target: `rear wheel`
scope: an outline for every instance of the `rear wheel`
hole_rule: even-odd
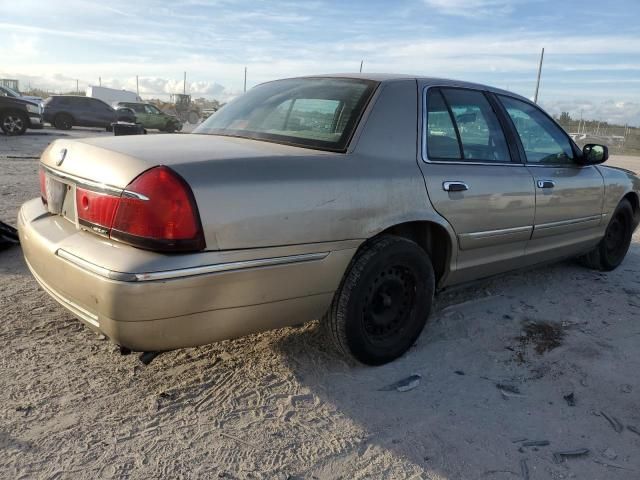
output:
[[[61,113],[56,115],[54,119],[54,125],[57,129],[64,130],[71,130],[73,123],[73,119],[69,114]]]
[[[417,339],[425,324],[432,304],[435,282],[433,267],[427,254],[415,242],[399,237],[386,235],[372,241],[357,253],[335,295],[329,311],[323,320],[330,337],[341,351],[368,365],[380,365],[391,361],[405,353]]]
[[[609,222],[603,238],[593,250],[581,258],[588,267],[603,271],[610,271],[618,267],[622,262],[625,257],[631,242],[633,231],[633,210],[628,200],[624,199],[620,203],[614,212]]]
[[[28,118],[26,114],[18,111],[8,111],[0,113],[0,127],[6,135],[22,135],[26,131],[28,124]]]

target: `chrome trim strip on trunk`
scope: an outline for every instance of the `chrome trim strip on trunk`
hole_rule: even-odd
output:
[[[134,273],[116,272],[94,264],[72,254],[62,249],[58,249],[55,254],[82,269],[112,280],[130,282],[141,282],[161,280],[168,280],[206,274],[234,271],[262,267],[274,266],[321,260],[327,257],[330,252],[323,252],[276,257],[224,263],[179,269],[164,271],[140,273]]]
[[[43,164],[40,164],[43,169],[50,175],[59,179],[73,182],[76,186],[85,187],[93,191],[112,194],[119,196],[123,193],[123,188],[119,188],[94,181],[56,170]]]

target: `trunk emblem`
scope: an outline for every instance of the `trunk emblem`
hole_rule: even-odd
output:
[[[67,150],[68,149],[64,148],[59,151],[57,160],[56,161],[56,165],[59,166],[63,163],[66,157],[67,151]]]

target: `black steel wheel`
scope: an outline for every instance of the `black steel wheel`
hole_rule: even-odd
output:
[[[329,311],[324,317],[323,322],[336,346],[345,353],[368,365],[379,365],[391,361],[405,353],[414,343],[425,325],[433,299],[435,279],[431,262],[427,254],[416,243],[401,237],[386,235],[370,241],[355,256],[335,296]]]
[[[0,114],[0,127],[5,134],[14,136],[24,134],[29,123],[27,115],[18,111],[6,111],[1,113]]]
[[[588,266],[595,269],[603,271],[610,271],[618,267],[623,261],[630,246],[633,232],[634,221],[633,210],[628,200],[623,199],[618,206],[611,217],[604,236],[598,245],[581,259]]]

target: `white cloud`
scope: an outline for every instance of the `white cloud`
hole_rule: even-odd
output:
[[[434,9],[438,12],[446,15],[468,17],[468,18],[479,17],[485,17],[491,15],[507,15],[513,12],[516,2],[512,0],[422,0],[427,6]]]

